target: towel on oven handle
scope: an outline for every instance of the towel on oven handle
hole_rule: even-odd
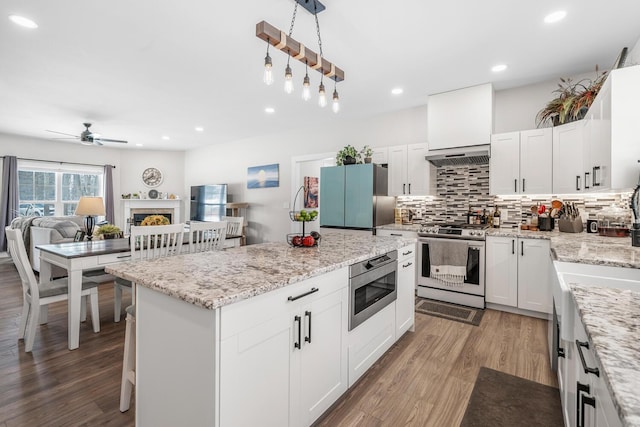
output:
[[[439,281],[448,286],[462,286],[466,277],[468,254],[468,243],[443,239],[433,239],[429,244],[430,266],[431,264],[430,274],[431,278]]]

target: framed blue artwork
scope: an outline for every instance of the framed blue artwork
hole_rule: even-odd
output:
[[[279,164],[270,164],[272,165],[267,165],[251,167],[248,168],[247,185],[248,190],[249,189],[279,187]]]

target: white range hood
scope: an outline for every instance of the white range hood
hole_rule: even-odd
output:
[[[427,138],[430,151],[490,144],[490,140],[493,129],[493,112],[494,94],[492,85],[488,83],[482,85],[431,95],[428,100],[427,115],[428,124],[427,131]]]

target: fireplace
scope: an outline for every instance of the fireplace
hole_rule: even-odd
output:
[[[160,199],[156,200],[152,199],[128,199],[123,200],[124,208],[124,222],[128,235],[131,225],[140,225],[144,218],[150,215],[162,215],[168,218],[171,224],[177,224],[181,222],[181,200],[170,199],[172,200]]]
[[[131,209],[131,216],[129,219],[131,225],[139,226],[146,217],[152,215],[161,215],[167,218],[172,225],[173,223],[173,209]]]

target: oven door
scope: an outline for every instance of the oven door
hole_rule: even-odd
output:
[[[429,243],[438,238],[420,238],[418,242],[419,271],[418,272],[418,286],[426,287],[481,296],[485,295],[485,241],[457,240],[468,244],[468,255],[466,273],[464,284],[460,286],[448,286],[442,282],[430,277],[431,264],[430,260]]]
[[[350,279],[349,331],[353,329],[375,314],[390,303],[396,300],[397,295],[396,280],[396,262],[393,262],[354,277]]]

